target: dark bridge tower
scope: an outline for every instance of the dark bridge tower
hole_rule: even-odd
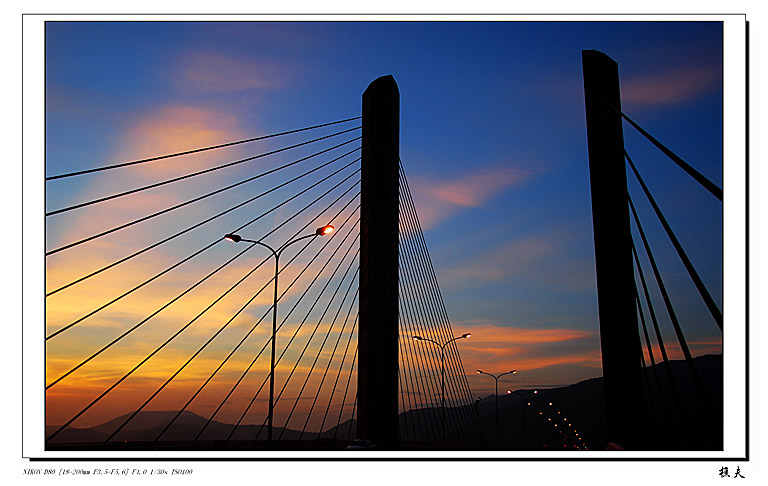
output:
[[[373,440],[381,447],[393,447],[397,440],[398,424],[398,320],[399,164],[399,92],[393,76],[384,76],[373,81],[363,94],[362,119],[361,202],[361,231],[359,295],[357,438]]]
[[[599,319],[602,359],[609,440],[627,449],[646,449],[646,411],[642,383],[640,352],[641,347],[638,329],[626,176],[621,115],[607,105],[621,109],[618,67],[615,61],[599,51],[587,50],[582,52],[589,159]]]

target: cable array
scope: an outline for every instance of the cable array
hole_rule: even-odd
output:
[[[400,174],[400,335],[401,405],[405,412],[401,417],[400,433],[407,441],[439,443],[442,435],[441,385],[442,371],[441,353],[437,346],[424,342],[415,342],[412,338],[417,335],[441,343],[448,342],[454,337],[418,218],[410,189],[401,162]],[[446,442],[468,444],[476,442],[478,423],[475,415],[470,392],[455,340],[445,347],[445,390]]]
[[[98,391],[80,391],[82,404],[47,433],[46,443],[66,443],[69,432],[105,413],[136,383],[146,383],[119,407],[127,412],[105,433],[103,445],[131,440],[135,425],[147,412],[168,407],[169,396],[181,399],[151,440],[160,443],[179,443],[179,428],[172,426],[183,417],[196,416],[204,419],[189,440],[197,440],[207,428],[218,441],[222,425],[231,422],[232,432],[239,428],[256,441],[258,429],[243,422],[249,407],[255,414],[255,395],[237,423],[231,410],[244,390],[242,386],[264,372],[257,361],[272,340],[258,326],[274,309],[261,303],[275,278],[263,278],[271,256],[254,258],[256,245],[223,243],[222,235],[244,231],[260,233],[258,241],[290,241],[322,225],[333,224],[337,230],[328,237],[311,239],[293,249],[278,271],[289,279],[281,278],[278,301],[289,307],[280,306],[281,329],[293,335],[288,342],[280,339],[282,368],[295,370],[282,389],[293,394],[294,382],[301,378],[305,390],[315,395],[306,408],[303,400],[275,408],[278,416],[303,420],[296,428],[299,438],[315,437],[321,432],[334,436],[351,432],[328,418],[347,417],[354,402],[338,403],[354,394],[352,356],[339,356],[350,351],[356,328],[356,282],[357,252],[351,250],[359,238],[359,152],[359,135],[282,161],[274,158],[346,134],[356,127],[206,169],[52,212],[48,216],[62,213],[213,172],[257,158],[275,159],[271,168],[226,184],[216,189],[49,250],[45,256],[57,256],[94,245],[109,246],[118,234],[130,239],[138,227],[158,224],[170,234],[105,265],[102,257],[95,260],[103,266],[84,273],[47,293],[49,309],[57,310],[73,291],[88,292],[112,278],[133,272],[138,262],[164,261],[154,256],[160,247],[167,247],[165,255],[188,255],[168,263],[96,306],[62,324],[49,318],[49,359],[85,335],[104,336],[105,340],[87,339],[75,348],[85,357],[61,361],[69,367],[48,367],[47,399],[51,408],[61,395],[78,389],[79,384],[104,368],[115,376]],[[125,308],[133,315],[148,307],[124,302],[154,295],[159,288],[174,289],[153,311],[128,323]],[[250,140],[52,177],[51,180],[103,171],[256,140]],[[111,361],[129,349],[136,349],[136,341],[146,342],[144,356],[137,356],[134,363]],[[304,358],[314,354],[313,373],[307,373],[293,354],[293,348],[304,345]],[[322,345],[311,338],[305,343],[304,324],[315,326],[313,336],[324,336]],[[169,366],[175,366],[153,386],[148,377]],[[174,329],[169,327],[179,313],[188,313],[196,306],[200,306]],[[299,326],[291,318],[314,301]],[[210,405],[223,386],[231,389],[224,400]],[[331,384],[348,384],[344,396],[328,389]],[[329,298],[328,287],[341,288],[341,274],[345,287]],[[209,243],[188,251],[200,238]],[[334,266],[340,268],[342,258],[346,272],[329,271]],[[242,212],[253,206],[259,211],[257,215]],[[87,302],[62,315],[71,316]],[[97,294],[102,295],[118,287],[112,285]],[[107,325],[119,315],[119,325]],[[167,217],[180,213],[169,225]],[[263,311],[261,319],[249,317]],[[256,291],[247,291],[259,280]]]
[[[619,115],[663,153],[690,176],[715,197],[722,202],[722,197],[723,193],[722,189],[698,171],[667,147],[649,133],[623,112],[605,99],[601,94],[599,97],[607,107]]]
[[[701,403],[709,420],[709,424],[714,428],[717,422],[712,405],[704,387],[703,382],[695,364],[684,334],[667,289],[664,283],[657,263],[652,253],[648,240],[641,224],[631,197],[629,197],[629,204],[636,227],[639,233],[647,256],[671,323],[687,365]],[[675,394],[677,406],[682,407],[679,397]],[[681,423],[687,429],[686,419],[684,417]],[[675,381],[670,370],[669,375],[670,381]],[[634,254],[638,254],[635,249]],[[717,429],[712,431],[716,433]]]
[[[46,181],[54,180],[92,173],[141,164],[154,161],[198,153],[242,144],[286,135],[315,129],[360,119],[360,116],[341,120],[283,132],[240,140],[212,146],[200,148],[138,160],[126,162],[95,168],[88,169],[46,177]]]
[[[296,441],[320,439],[330,444],[354,439],[357,401],[357,348],[360,217],[360,136],[348,135],[345,140],[332,141],[361,127],[353,127],[208,167],[49,211],[46,216],[60,221],[90,218],[89,210],[145,193],[143,201],[158,201],[124,221],[108,218],[106,227],[75,226],[63,243],[51,239],[46,255],[50,270],[71,258],[87,258],[76,274],[56,275],[46,296],[49,313],[45,338],[49,360],[46,389],[48,407],[62,417],[47,431],[46,445],[65,444],[82,425],[108,415],[113,419],[100,427],[99,447],[116,447],[125,442],[141,440],[159,447],[243,442],[264,448],[269,409],[264,390],[272,375],[268,362],[270,346],[275,346],[274,442],[288,448]],[[400,441],[430,445],[443,440],[441,370],[445,362],[445,439],[452,444],[475,443],[479,426],[456,344],[440,349],[412,341],[415,334],[441,343],[454,337],[404,171],[400,165],[400,322]],[[47,181],[102,174],[110,171],[321,128],[358,119],[352,119],[176,153],[51,176]],[[181,191],[184,197],[163,193],[189,179],[203,177],[217,173],[215,189]],[[269,261],[277,256],[263,254],[253,247],[269,245],[280,248],[302,238],[271,275]],[[270,161],[251,175],[223,170],[259,159]],[[329,224],[336,227],[333,233],[322,238],[313,229]],[[276,314],[275,342],[263,322]],[[224,240],[224,234],[242,234],[240,245]],[[150,416],[155,427],[135,436]],[[64,409],[58,404],[73,392],[76,399]],[[273,290],[276,301],[267,302]]]
[[[112,200],[169,184],[189,179],[201,175],[208,174],[212,172],[244,163],[306,145],[323,140],[359,129],[361,127],[356,127],[308,141],[238,160],[173,178],[103,197],[51,211],[46,213],[46,217],[63,213],[77,209]]]
[[[46,256],[54,254],[129,227],[204,199],[234,188],[309,159],[360,139],[360,136],[345,142],[313,154],[277,168],[265,172],[184,202],[110,229],[63,246],[47,252]],[[183,233],[200,226],[270,193],[317,171],[355,152],[357,148],[332,160],[314,168],[292,179],[231,208],[186,229]],[[178,234],[168,239],[174,239]]]
[[[680,389],[687,386],[673,370],[654,303],[638,249],[633,241],[631,250],[635,268],[635,300],[640,321],[640,331],[645,346],[641,353],[641,363],[650,419],[656,424],[656,443],[666,447],[687,448],[694,442],[710,441],[715,443],[722,438],[721,421],[695,362],[667,285],[664,281],[658,260],[653,253],[650,240],[641,222],[639,214],[632,197],[627,188],[627,202],[635,234],[639,237],[647,264],[651,269],[654,283],[684,358],[697,403],[706,419],[709,438],[705,439],[698,432],[701,427],[691,423],[690,412],[691,404],[684,401]],[[631,157],[624,148],[624,158],[657,220],[718,329],[722,332],[723,316],[712,294],[705,284]],[[722,201],[722,190],[667,148],[623,113],[608,105],[709,192]],[[657,366],[654,350],[654,344],[647,326],[648,320],[653,326],[653,336],[662,362]],[[623,147],[624,143],[617,134],[612,132],[615,141]],[[650,362],[650,371],[645,362],[646,353]],[[671,403],[665,397],[670,395],[672,399]]]

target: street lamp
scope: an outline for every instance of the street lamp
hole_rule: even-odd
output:
[[[478,425],[479,425],[480,412],[479,411],[480,407],[480,403],[482,399],[483,398],[479,397],[475,400],[475,409],[476,415],[478,419]],[[477,443],[479,448],[481,446],[483,442],[482,435],[482,427],[478,426],[478,441]]]
[[[261,241],[251,240],[243,238],[237,234],[225,234],[224,239],[231,242],[238,243],[242,241],[262,246],[270,250],[275,258],[274,289],[272,334],[271,345],[270,377],[269,394],[268,431],[268,446],[271,450],[272,445],[274,394],[275,358],[276,326],[277,318],[279,258],[281,253],[289,246],[299,241],[309,238],[331,234],[334,230],[334,226],[327,225],[317,229],[314,233],[303,236],[290,241],[282,245],[276,250]]]
[[[526,391],[517,390],[513,392],[512,390],[507,390],[507,394],[513,393],[518,394],[521,398],[522,419],[523,427],[523,450],[527,449],[526,448],[526,428],[525,405],[525,397],[532,394],[534,395],[538,394],[538,390],[531,391],[525,392]]]
[[[471,337],[471,333],[465,333],[460,336],[455,337],[442,344],[430,339],[415,335],[413,338],[416,341],[426,341],[434,344],[441,348],[441,402],[442,442],[443,448],[445,448],[445,376],[444,353],[445,347],[450,343],[459,339],[465,339]]]
[[[478,369],[476,370],[477,374],[484,374],[493,377],[495,381],[495,393],[496,401],[495,399],[496,415],[496,429],[497,447],[500,447],[499,436],[499,424],[498,401],[498,379],[503,376],[507,374],[516,374],[518,370],[513,370],[497,375],[490,374]]]

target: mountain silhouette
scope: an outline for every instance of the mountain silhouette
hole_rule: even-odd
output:
[[[514,450],[572,450],[583,442],[588,449],[605,450],[609,441],[605,418],[603,381],[602,376],[566,386],[540,390],[533,395],[534,388],[498,396],[498,440],[496,434],[496,399],[493,395],[478,399],[474,404],[461,407],[447,407],[445,426],[446,447],[453,449]],[[645,368],[644,385],[647,391],[646,400],[650,450],[722,450],[722,416],[723,388],[722,355],[705,355],[694,358],[693,362],[703,380],[704,392],[715,417],[708,414],[685,361],[670,361],[671,381],[665,363]],[[199,444],[198,448],[214,450],[229,447],[223,443],[231,435],[232,443],[253,444],[255,437],[266,442],[266,425],[239,425],[232,434],[234,425],[213,420],[206,426],[208,419],[185,410],[164,433],[158,443],[153,442],[178,412],[174,411],[141,411],[110,440],[110,445],[133,443],[135,448],[172,447],[174,443]],[[439,406],[413,409],[400,414],[400,434],[403,449],[442,449],[441,410]],[[273,428],[273,438],[279,439],[283,449],[342,449],[348,441],[355,439],[356,420],[348,420],[321,432],[305,432],[277,427]],[[99,450],[108,437],[132,414],[126,414],[93,427],[65,429],[46,445],[52,449],[73,447],[85,450]],[[59,426],[46,426],[46,434],[50,436]],[[575,432],[562,433],[570,423]]]

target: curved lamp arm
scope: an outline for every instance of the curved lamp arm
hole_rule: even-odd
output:
[[[330,234],[334,231],[334,227],[330,225],[326,225],[317,229],[314,234],[308,234],[290,241],[282,245],[276,250],[267,244],[261,241],[246,239],[237,234],[226,234],[223,238],[229,241],[237,243],[241,241],[257,244],[266,248],[269,249],[276,258],[289,246],[299,241],[309,238],[320,236],[324,236]]]
[[[431,339],[415,335],[412,338],[416,341],[425,341],[430,342],[444,349],[448,344],[459,339],[465,339],[471,337],[471,333],[466,333],[459,336],[455,337],[451,339],[443,344],[441,344]]]
[[[494,375],[490,373],[488,373],[478,369],[478,370],[475,371],[479,374],[484,374],[492,377],[496,380],[497,380],[501,377],[507,374],[516,374],[518,370],[513,370],[498,375]]]

